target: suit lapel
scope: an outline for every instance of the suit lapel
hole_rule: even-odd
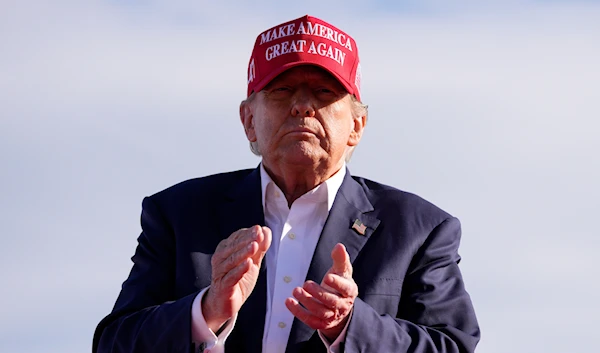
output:
[[[230,190],[225,201],[219,206],[219,223],[221,227],[221,237],[225,239],[236,230],[250,227],[257,224],[263,226],[265,225],[260,182],[260,170],[257,168]],[[255,288],[238,314],[237,324],[226,342],[226,350],[237,352],[261,352],[266,308],[266,266],[263,262]]]
[[[362,186],[355,181],[347,170],[344,180],[337,194],[316,247],[307,275],[307,279],[320,284],[324,276],[332,265],[331,252],[334,246],[338,243],[344,244],[353,264],[360,251],[381,221],[367,213],[373,211],[373,207],[368,199]],[[286,352],[299,352],[302,348],[302,342],[307,341],[314,335],[313,340],[320,340],[315,331],[297,319],[294,319]],[[367,227],[362,235],[351,227],[357,219]]]

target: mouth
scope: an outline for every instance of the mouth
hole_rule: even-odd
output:
[[[316,133],[312,130],[308,128],[304,127],[299,127],[292,129],[285,134],[307,134],[316,135]]]

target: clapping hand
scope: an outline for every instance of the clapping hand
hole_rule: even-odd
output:
[[[287,298],[285,304],[292,314],[311,328],[319,330],[324,336],[333,341],[340,335],[348,320],[358,293],[358,288],[352,277],[353,270],[348,253],[343,244],[339,243],[333,249],[331,253],[333,264],[324,277],[320,285],[312,281],[306,281],[302,287],[296,287],[293,291],[293,298]]]
[[[212,278],[210,287],[203,297],[202,304],[202,312],[205,320],[211,330],[215,333],[230,318],[234,316],[240,309],[252,292],[256,284],[262,260],[271,244],[272,234],[269,228],[256,225],[250,228],[244,228],[235,232],[219,243],[211,260],[212,270]]]

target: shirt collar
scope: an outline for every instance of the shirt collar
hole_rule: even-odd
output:
[[[331,210],[336,195],[343,182],[346,172],[346,165],[345,162],[338,171],[328,179],[322,183],[301,196],[299,199],[302,198],[309,197],[314,198],[313,202],[326,202],[328,211]],[[260,165],[261,186],[262,202],[263,209],[265,209],[266,197],[268,186],[271,185],[279,192],[281,192],[280,188],[279,188],[266,171],[262,163]]]

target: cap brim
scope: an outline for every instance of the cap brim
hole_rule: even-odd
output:
[[[320,67],[326,71],[338,80],[346,90],[350,94],[355,95],[354,89],[350,83],[349,83],[339,75],[323,65],[309,61],[298,61],[287,63],[279,67],[271,72],[256,84],[252,92],[257,92],[263,89],[270,82],[279,75],[284,72],[294,67],[305,65],[310,65]]]

